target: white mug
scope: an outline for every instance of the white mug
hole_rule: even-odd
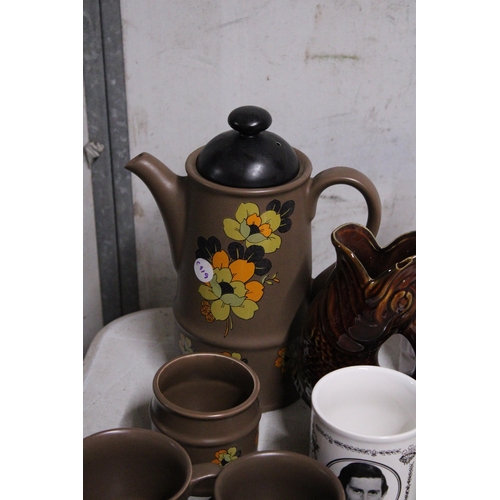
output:
[[[310,455],[331,469],[340,478],[346,493],[346,500],[372,499],[399,500],[414,500],[416,496],[415,490],[416,436],[416,381],[407,375],[392,369],[375,366],[352,366],[330,372],[318,381],[312,391],[312,405]]]

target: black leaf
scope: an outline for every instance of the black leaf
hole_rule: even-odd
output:
[[[197,241],[198,245],[198,249],[196,252],[196,258],[203,258],[211,263],[213,256],[216,252],[221,250],[221,246],[220,242],[217,238],[212,236],[208,238],[208,240],[203,237],[199,237]]]
[[[291,216],[294,211],[295,207],[295,203],[294,200],[289,200],[283,204],[279,212],[282,218],[287,218]]]
[[[281,204],[279,200],[276,199],[272,201],[267,205],[266,210],[272,210],[276,212],[277,213],[279,213],[281,206]]]
[[[228,245],[228,251],[229,255],[233,261],[234,260],[243,259],[245,250],[243,245],[237,242],[233,242]]]
[[[207,249],[207,244],[208,244],[207,240],[203,237],[198,237],[197,244],[198,244],[198,248],[196,252],[196,258],[202,258],[206,260],[209,260],[209,253]]]
[[[278,227],[278,231],[281,233],[285,233],[289,231],[291,229],[292,223],[291,219],[289,218],[284,218],[286,219],[282,219],[281,222],[280,226]]]
[[[270,260],[266,258],[265,258],[256,263],[255,272],[255,274],[259,276],[263,276],[267,274],[270,270],[272,266],[272,264]]]
[[[208,243],[210,248],[213,249],[214,253],[221,250],[221,244],[219,240],[216,237],[212,236],[210,238],[209,236]]]
[[[244,255],[244,259],[250,262],[256,263],[260,261],[264,255],[265,254],[264,250],[261,246],[255,245],[251,245],[253,246],[248,247]]]
[[[207,243],[207,241],[204,237],[200,236],[197,240],[198,247],[201,249],[206,247]]]

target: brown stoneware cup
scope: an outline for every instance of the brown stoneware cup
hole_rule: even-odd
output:
[[[153,396],[150,407],[152,428],[170,437],[182,445],[187,452],[193,464],[212,462],[222,467],[238,459],[243,455],[256,451],[258,443],[258,434],[261,411],[258,398],[260,383],[257,375],[247,364],[232,357],[213,353],[195,353],[180,356],[163,365],[156,373],[153,380]],[[206,496],[208,481],[195,488],[195,494]]]
[[[240,500],[273,500],[282,498],[289,500],[345,500],[345,494],[342,486],[337,476],[325,466],[307,456],[287,451],[265,451],[250,454],[231,464],[220,473],[215,483],[214,494],[214,500],[232,500],[236,498]]]
[[[201,464],[193,466],[185,450],[173,440],[152,430],[135,428],[122,428],[103,431],[84,438],[83,443],[83,500],[187,500],[196,485],[204,481],[213,481],[221,469],[211,464]]]

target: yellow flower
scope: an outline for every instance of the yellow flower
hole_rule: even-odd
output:
[[[235,447],[231,447],[226,450],[221,450],[215,453],[215,459],[211,462],[219,465],[224,466],[240,457],[242,452]]]
[[[244,362],[248,364],[248,359],[242,357],[241,353],[235,352],[230,353],[230,352],[225,351],[221,353],[227,357],[231,357],[237,360]]]
[[[227,218],[223,221],[225,234],[230,238],[237,241],[244,241],[247,247],[254,245],[260,246],[264,249],[265,253],[271,253],[277,250],[281,245],[281,237],[274,233],[280,228],[282,220],[280,214],[273,210],[268,210],[261,214],[258,206],[254,203],[241,203],[236,212],[236,220]]]
[[[179,342],[179,346],[181,351],[183,354],[192,353],[194,352],[192,348],[192,344],[190,339],[183,334],[180,334]]]

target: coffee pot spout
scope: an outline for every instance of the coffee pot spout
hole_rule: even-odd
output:
[[[186,177],[181,177],[175,174],[159,160],[149,153],[141,153],[126,164],[125,168],[137,175],[146,185],[152,194],[159,208],[168,234],[174,267],[178,270],[180,263],[184,241],[186,224]]]

